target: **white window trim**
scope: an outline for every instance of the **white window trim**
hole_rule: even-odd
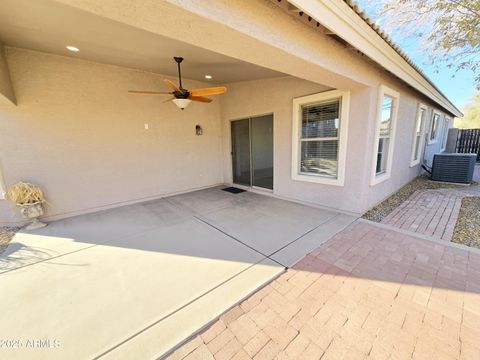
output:
[[[292,132],[292,179],[294,180],[338,186],[344,186],[345,170],[347,149],[348,127],[348,122],[350,103],[350,91],[331,90],[324,92],[292,99],[293,101]],[[299,133],[301,121],[301,106],[315,103],[340,97],[341,99],[340,126],[338,140],[338,151],[337,174],[337,178],[331,178],[320,175],[299,173],[300,163],[300,144]]]
[[[2,165],[0,161],[0,200],[2,200],[6,199],[6,185],[4,179],[2,167]]]
[[[400,97],[400,93],[384,85],[380,85],[379,89],[375,129],[375,136],[373,145],[371,177],[370,185],[372,186],[380,183],[390,178],[393,158],[395,141],[397,120]],[[385,95],[394,98],[391,123],[391,132],[389,145],[386,172],[376,175],[376,167],[378,146],[380,137],[380,126],[382,111],[383,99]]]
[[[438,111],[433,109],[431,115],[429,127],[428,138],[428,143],[426,144],[431,145],[437,143],[438,141],[439,126],[441,122],[441,113]],[[431,141],[431,136],[433,129],[433,121],[435,114],[439,116],[438,121],[437,127],[434,139],[432,140]]]
[[[411,158],[410,167],[416,166],[420,163],[422,156],[424,146],[425,134],[426,125],[428,117],[428,108],[424,103],[419,103],[417,109],[414,126],[413,134],[413,138]],[[424,119],[422,127],[420,130],[420,141],[418,149],[419,149],[418,159],[414,160],[415,155],[415,150],[416,132],[418,117],[422,109],[424,112]]]

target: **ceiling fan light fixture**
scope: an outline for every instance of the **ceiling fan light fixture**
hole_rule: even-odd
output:
[[[172,100],[177,106],[179,108],[182,110],[183,110],[190,104],[191,100],[188,99],[177,98]]]
[[[168,96],[171,97],[163,102],[173,101],[177,107],[182,110],[186,108],[190,103],[192,101],[204,103],[209,103],[213,100],[208,96],[224,94],[227,90],[227,88],[223,86],[211,87],[195,89],[187,89],[182,87],[181,64],[184,58],[180,57],[174,57],[175,62],[177,63],[179,84],[178,86],[172,81],[168,79],[163,79],[164,83],[170,90],[169,92],[129,90],[129,93],[141,95]],[[205,78],[212,79],[213,75],[205,74]]]
[[[66,49],[73,52],[78,52],[80,51],[79,48],[78,48],[74,46],[69,45],[65,47],[67,48]]]

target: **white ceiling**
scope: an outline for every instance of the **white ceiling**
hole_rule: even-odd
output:
[[[283,76],[281,73],[241,61],[168,38],[163,37],[60,4],[50,0],[0,0],[0,40],[7,45],[122,66],[141,69],[167,75],[176,76],[178,72],[172,56],[181,56],[185,58],[182,67],[182,77],[205,81],[205,74],[213,75],[212,83],[223,83]],[[66,49],[67,44],[80,48],[79,53],[72,53]]]

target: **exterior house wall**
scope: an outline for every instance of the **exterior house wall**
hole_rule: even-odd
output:
[[[225,182],[232,183],[232,172],[230,126],[232,120],[270,113],[274,113],[274,195],[317,205],[359,214],[364,212],[387,197],[417,176],[421,170],[421,164],[410,166],[411,160],[417,111],[419,103],[425,104],[430,109],[433,105],[417,93],[379,70],[377,80],[381,84],[387,85],[400,93],[391,176],[388,179],[375,185],[371,185],[372,157],[375,146],[375,127],[377,119],[376,113],[378,98],[379,86],[351,90],[350,109],[348,132],[346,170],[344,187],[293,180],[291,176],[292,158],[292,99],[299,97],[329,90],[328,87],[291,77],[226,84],[229,90],[221,99],[221,110],[223,126],[224,176]],[[428,110],[424,132],[428,134],[431,110]]]
[[[433,144],[428,144],[428,136],[431,123],[432,113],[433,109],[439,113],[442,120],[445,116],[445,113],[441,111],[429,100],[417,92],[384,73],[380,73],[381,79],[381,83],[387,85],[400,93],[397,123],[395,135],[395,144],[393,152],[393,160],[392,171],[389,179],[375,185],[368,185],[367,206],[365,210],[369,209],[385,199],[404,185],[420,174],[422,170],[421,167],[423,160],[433,159],[433,154],[440,152],[440,135],[438,141]],[[414,166],[410,166],[414,137],[413,135],[415,127],[418,107],[420,103],[427,107],[426,120],[424,127],[424,148],[421,153],[420,158],[420,163]],[[374,150],[374,139],[370,138],[367,148],[370,155]],[[374,129],[369,129],[370,134],[374,133]],[[447,127],[451,127],[453,123],[450,121]],[[370,163],[370,168],[375,165]],[[372,121],[375,123],[376,119]]]
[[[128,89],[160,89],[164,76],[140,71],[15,48],[7,48],[6,55],[19,106],[0,105],[0,160],[7,186],[19,181],[32,181],[44,189],[49,202],[48,213],[50,218],[68,216],[164,195],[223,183],[221,147],[220,107],[218,100],[208,105],[193,102],[186,111],[181,111],[173,103],[162,103],[163,98],[135,96],[127,93]],[[6,200],[0,200],[0,223],[10,223],[19,220],[18,214]],[[202,136],[195,136],[195,124],[200,124],[204,130]],[[186,81],[186,86],[205,87],[205,83]],[[144,124],[149,124],[149,130],[145,129]]]
[[[6,55],[18,101],[18,107],[0,105],[0,162],[3,166],[5,182],[10,185],[18,181],[32,181],[43,187],[50,203],[48,215],[50,219],[73,215],[232,181],[230,149],[230,120],[274,113],[274,195],[307,203],[360,214],[388,196],[420,173],[420,165],[410,167],[410,163],[417,106],[421,102],[432,108],[431,102],[360,55],[350,55],[349,59],[358,76],[368,78],[371,84],[364,87],[353,81],[348,87],[341,76],[330,74],[328,80],[340,89],[350,91],[350,106],[344,187],[292,180],[292,99],[328,90],[332,87],[289,76],[278,78],[226,84],[229,91],[208,105],[194,103],[183,113],[170,103],[162,104],[163,99],[128,95],[127,89],[158,89],[164,76],[146,72],[8,47]],[[371,186],[372,155],[374,148],[379,86],[383,84],[400,93],[391,178]],[[18,221],[7,202],[0,200],[0,224]],[[195,136],[196,123],[204,128],[204,136]],[[203,87],[204,83],[187,81],[186,86]],[[427,114],[427,130],[432,116]],[[145,130],[144,124],[149,124],[149,130]]]
[[[351,91],[347,146],[347,155],[345,179],[344,186],[327,185],[293,180],[291,175],[292,159],[292,102],[294,98],[325,91],[331,88],[292,77],[242,82],[227,84],[228,93],[221,98],[221,109],[223,125],[224,163],[224,178],[226,182],[232,182],[232,172],[230,128],[230,121],[252,116],[270,113],[274,113],[274,188],[273,193],[277,196],[354,213],[362,213],[367,207],[368,193],[366,188],[367,178],[370,173],[367,164],[370,158],[366,154],[366,150],[368,134],[365,130],[368,125],[376,104],[376,92],[371,88],[356,89]]]
[[[81,9],[84,11],[167,37],[172,38],[244,61],[300,78],[337,87],[368,85],[372,83],[370,75],[375,71],[364,63],[356,62],[356,57],[354,53],[318,30],[310,28],[285,12],[269,0],[232,1],[226,0],[204,1],[193,1],[173,0],[163,1],[149,0],[138,2],[133,6],[130,1],[105,0],[101,2],[88,0],[59,0],[58,2]]]
[[[136,3],[134,7],[130,1],[104,0],[99,4],[96,0],[57,0],[57,2],[109,19],[200,47],[254,64],[275,70],[286,74],[332,87],[345,88],[352,86],[375,86],[377,68],[370,66],[372,62],[359,62],[357,53],[346,47],[315,27],[311,27],[300,21],[298,12],[284,11],[280,7],[288,7],[287,1],[280,2],[269,0],[232,1],[228,0],[195,1],[173,0],[160,1],[146,0]],[[378,62],[384,65],[399,78],[414,78],[410,85],[428,93],[430,98],[439,100],[451,108],[450,103],[409,65],[361,19],[355,13],[348,4],[332,2],[328,7],[325,1],[288,1],[297,4],[299,8],[308,8],[313,18],[319,17],[322,24],[327,23],[330,30],[342,30],[341,36],[353,41],[358,40],[368,48],[361,51],[368,56],[369,52],[378,55]]]
[[[428,125],[426,133],[426,143],[424,157],[426,164],[431,168],[433,164],[433,159],[434,155],[445,151],[446,147],[442,150],[442,140],[448,136],[448,129],[453,126],[453,120],[447,117],[445,113],[441,111],[436,108],[430,108],[428,112]],[[440,119],[438,131],[437,140],[430,142],[428,138],[430,129],[432,125],[433,113],[434,111],[440,114]],[[443,126],[447,124],[446,128]]]
[[[164,10],[171,11],[185,10],[190,24],[201,27],[203,31],[211,31],[211,35],[215,34],[215,43],[209,42],[209,36],[194,40],[199,44],[207,46],[212,50],[263,66],[271,68],[302,79],[340,89],[350,89],[352,93],[352,109],[354,109],[354,92],[363,93],[364,97],[353,116],[362,117],[362,132],[353,135],[349,131],[349,140],[353,136],[361,136],[364,140],[354,139],[359,142],[365,141],[362,155],[355,154],[352,161],[352,149],[348,148],[346,182],[353,181],[360,184],[361,191],[357,192],[351,197],[338,198],[338,190],[327,191],[325,185],[296,183],[277,190],[283,195],[283,189],[295,197],[345,209],[363,212],[385,198],[419,174],[421,165],[410,167],[411,152],[417,105],[419,101],[432,108],[432,102],[411,87],[407,86],[397,77],[392,76],[375,63],[339,44],[326,35],[299,21],[296,17],[279,10],[272,2],[257,0],[245,2],[234,2],[222,0],[208,2],[208,4],[178,0],[169,0],[177,7]],[[370,174],[375,136],[377,97],[377,89],[382,83],[400,92],[399,111],[395,147],[393,153],[393,169],[389,179],[376,185],[370,185]],[[154,19],[139,19],[137,15],[135,19],[120,19],[134,25],[138,25],[156,32],[166,34],[167,29],[160,29],[161,25],[148,23]],[[312,8],[321,7],[322,3],[312,1],[299,5]],[[402,68],[415,78],[418,74],[406,64],[402,64]],[[104,10],[82,5],[90,11],[108,16]],[[190,34],[181,34],[182,41],[192,41]],[[387,53],[392,50],[388,44],[380,44]],[[360,172],[353,172],[354,180],[348,176],[352,167]],[[353,22],[346,22],[346,26],[351,27]],[[198,14],[203,20],[194,20]],[[263,51],[257,51],[260,45]],[[361,26],[369,27],[362,22]],[[252,43],[259,41],[261,45]],[[77,0],[63,0],[68,2]]]
[[[375,185],[371,185],[371,176],[372,168],[376,165],[372,161],[372,155],[376,150],[377,145],[374,141],[374,138],[370,137],[367,145],[366,150],[370,155],[369,169],[370,169],[367,187],[368,198],[365,210],[370,208],[387,197],[414,178],[420,173],[420,165],[410,166],[414,136],[414,132],[418,105],[420,101],[417,95],[413,93],[399,83],[395,83],[384,78],[382,82],[391,88],[400,93],[398,104],[398,111],[394,136],[394,143],[391,173],[389,178]],[[375,128],[370,126],[369,130],[370,134],[375,134]],[[375,125],[377,121],[377,114],[371,121]]]

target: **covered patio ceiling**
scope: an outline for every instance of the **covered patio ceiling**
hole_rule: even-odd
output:
[[[177,76],[176,64],[172,61],[173,56],[181,56],[186,59],[182,70],[185,78],[216,83],[225,83],[285,76],[284,74],[223,55],[115,21],[50,0],[4,0],[0,6],[0,41],[9,46],[24,48],[98,62],[139,69],[171,76]],[[81,50],[75,53],[67,50],[67,45],[76,47]],[[211,75],[213,79],[206,79],[204,75]]]

